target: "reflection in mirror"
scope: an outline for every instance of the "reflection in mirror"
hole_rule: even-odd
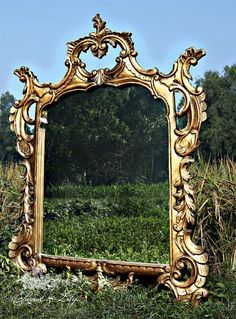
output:
[[[36,102],[35,102],[31,104],[28,111],[28,115],[32,120],[33,121],[35,120],[36,106]],[[27,134],[32,134],[33,136],[34,132],[34,125],[29,124],[25,124],[26,125],[25,132],[26,130]]]
[[[102,259],[163,263],[169,263],[169,216],[168,163],[168,139],[167,122],[165,116],[166,108],[162,100],[155,100],[148,90],[139,86],[132,86],[123,88],[101,87],[89,92],[78,92],[64,96],[48,110],[48,124],[46,129],[45,164],[44,233],[44,254],[75,256]]]
[[[178,91],[174,92],[176,111],[177,114],[181,112],[184,106],[184,102],[185,103],[183,95],[179,92]],[[181,130],[185,128],[187,124],[187,115],[186,113],[181,115],[183,116],[179,116],[181,117],[176,116],[176,128],[179,130]]]

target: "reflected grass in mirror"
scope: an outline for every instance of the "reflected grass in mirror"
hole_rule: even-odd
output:
[[[154,100],[149,91],[139,86],[121,88],[104,87],[85,93],[75,93],[62,97],[48,112],[48,125],[46,133],[45,168],[44,232],[44,253],[56,255],[63,255],[118,260],[164,263],[169,262],[169,214],[168,165],[167,158],[168,152],[167,123],[165,117],[165,104],[159,100]]]

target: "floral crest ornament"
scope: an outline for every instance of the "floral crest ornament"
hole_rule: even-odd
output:
[[[23,98],[15,103],[10,112],[10,124],[17,137],[17,150],[22,158],[22,163],[25,167],[24,186],[22,190],[21,211],[22,221],[20,234],[13,237],[9,245],[9,256],[22,270],[31,271],[46,272],[46,266],[78,268],[94,273],[93,284],[98,290],[102,287],[106,274],[114,287],[132,284],[137,276],[148,276],[156,278],[157,283],[170,287],[178,300],[190,300],[195,306],[202,297],[206,297],[208,293],[204,286],[208,272],[208,256],[202,247],[195,244],[192,240],[192,230],[194,226],[196,213],[194,191],[190,183],[192,177],[187,169],[194,160],[190,156],[197,148],[199,144],[199,133],[202,122],[206,119],[206,112],[205,95],[202,88],[192,86],[189,81],[191,77],[189,70],[191,66],[196,65],[205,54],[203,50],[188,48],[174,64],[172,71],[168,74],[163,74],[156,68],[145,70],[136,61],[136,53],[130,32],[113,32],[106,28],[106,24],[97,13],[93,20],[95,31],[83,38],[68,43],[66,64],[67,71],[63,79],[58,84],[46,83],[40,83],[35,75],[25,66],[14,72],[25,85]],[[88,91],[92,88],[104,84],[117,87],[124,85],[140,85],[147,88],[154,98],[159,98],[165,101],[168,127],[169,165],[169,178],[170,260],[169,264],[164,264],[118,261],[48,255],[43,253],[42,241],[43,225],[44,179],[45,131],[47,111],[53,103],[68,92],[76,91]],[[116,64],[112,69],[106,68],[89,72],[80,57],[81,52],[91,51],[93,55],[101,59],[108,52],[109,46],[122,48],[116,60]],[[175,100],[175,92],[182,93],[184,104],[178,109]],[[177,126],[178,120],[183,117],[187,118],[186,123],[181,129]],[[31,118],[28,108],[35,103],[35,119]],[[185,268],[189,270],[190,274],[187,278],[183,276]],[[30,132],[26,129],[27,125],[33,126],[34,130]],[[120,280],[121,276],[128,278],[125,283]]]

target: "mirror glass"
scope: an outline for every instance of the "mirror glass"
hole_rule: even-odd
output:
[[[48,108],[45,147],[45,176],[43,253],[55,255],[141,262],[169,263],[169,197],[168,174],[168,136],[167,121],[165,116],[166,107],[163,101],[154,98],[146,88],[139,86],[117,88],[107,86],[103,86],[87,92],[77,92],[65,95]]]

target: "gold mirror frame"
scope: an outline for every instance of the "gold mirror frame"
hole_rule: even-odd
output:
[[[58,84],[44,83],[39,83],[35,75],[27,67],[22,67],[14,72],[25,85],[23,99],[15,102],[10,112],[10,125],[17,137],[17,150],[23,159],[22,163],[25,167],[24,186],[22,191],[21,214],[23,218],[20,235],[13,237],[9,245],[9,256],[22,270],[29,271],[35,268],[46,269],[46,266],[78,268],[95,273],[94,278],[99,289],[103,274],[113,275],[118,286],[120,275],[125,275],[128,284],[132,283],[135,276],[151,276],[156,278],[158,284],[163,284],[171,288],[178,300],[191,300],[193,304],[197,304],[201,297],[206,297],[208,293],[204,286],[208,272],[207,261],[208,257],[203,248],[192,242],[192,232],[195,221],[195,203],[194,190],[189,183],[192,177],[188,170],[189,165],[194,161],[190,156],[197,148],[199,144],[198,138],[201,124],[206,118],[206,112],[205,95],[202,88],[198,87],[194,88],[189,82],[192,78],[189,72],[190,67],[197,64],[199,59],[205,55],[204,50],[198,50],[192,47],[187,49],[174,64],[172,71],[167,75],[162,73],[157,69],[144,70],[136,61],[137,52],[135,51],[130,33],[113,32],[106,28],[98,13],[93,20],[96,31],[85,37],[68,44],[66,65],[68,69],[64,77]],[[165,102],[167,109],[169,155],[169,204],[170,234],[170,264],[162,264],[118,261],[46,255],[42,253],[43,227],[44,175],[45,130],[47,111],[48,107],[66,93],[74,91],[85,91],[103,84],[116,87],[129,84],[137,84],[147,88],[155,98],[160,98]],[[81,52],[86,52],[90,49],[94,56],[101,58],[108,52],[108,45],[121,47],[120,55],[116,60],[116,65],[111,69],[101,69],[88,72],[85,65],[79,58]],[[184,99],[183,106],[177,110],[175,98],[175,92],[181,93]],[[183,116],[187,118],[185,128],[177,129],[177,120]],[[32,103],[36,104],[35,119],[30,118],[29,109]],[[183,276],[183,270],[186,266],[192,271],[187,280]],[[26,129],[27,124],[34,127],[34,134],[30,136]]]

